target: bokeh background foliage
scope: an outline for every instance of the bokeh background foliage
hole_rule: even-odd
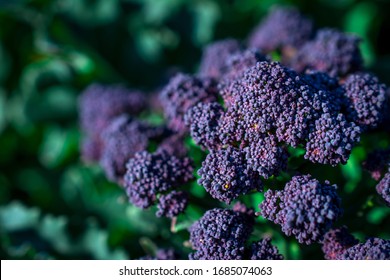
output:
[[[122,189],[106,180],[98,166],[87,166],[79,159],[79,146],[80,134],[77,121],[77,96],[90,82],[121,83],[141,89],[148,93],[154,92],[165,83],[170,75],[177,71],[194,72],[197,68],[202,46],[213,40],[227,37],[244,38],[273,4],[289,4],[299,7],[302,12],[314,19],[318,27],[329,26],[356,33],[363,38],[362,49],[366,64],[385,83],[390,84],[390,40],[390,1],[380,0],[294,1],[246,0],[30,0],[0,0],[0,254],[2,258],[21,259],[120,259],[137,258],[154,252],[157,247],[173,247],[185,258],[189,251],[187,226],[203,214],[205,207],[219,206],[216,201],[202,207],[193,202],[184,215],[179,216],[174,232],[170,231],[170,220],[156,218],[153,210],[145,211],[129,205]],[[389,146],[389,135],[372,135],[363,139],[361,146],[355,149],[348,164],[336,169],[310,164],[304,165],[304,170],[321,180],[327,179],[339,184],[349,228],[359,238],[369,235],[390,239],[390,213],[374,192],[375,183],[360,165],[369,151],[376,147]],[[259,217],[254,236],[270,234],[287,259],[322,259],[320,245],[308,247],[282,235],[278,228]],[[242,198],[248,203],[256,207],[263,198],[262,193]],[[194,182],[190,188],[195,196],[203,199],[207,194]],[[188,140],[192,155],[199,157],[199,150]],[[297,163],[302,152],[296,149]]]

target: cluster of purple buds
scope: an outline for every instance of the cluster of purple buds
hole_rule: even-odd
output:
[[[322,243],[322,250],[324,253],[325,259],[331,260],[335,260],[348,249],[353,246],[360,242],[350,234],[345,226],[338,228],[329,230],[324,236]]]
[[[136,153],[128,162],[126,166],[126,172],[124,178],[124,186],[130,202],[136,206],[142,208],[148,208],[158,202],[158,210],[157,215],[162,216],[173,217],[184,211],[187,204],[187,197],[185,193],[181,192],[177,192],[174,190],[193,179],[193,169],[191,160],[188,158],[178,158],[163,151],[161,152],[150,153],[146,151]]]
[[[135,116],[142,112],[146,107],[147,103],[145,95],[140,91],[128,89],[121,85],[114,85],[112,86],[99,84],[95,83],[86,88],[82,93],[79,99],[79,105],[80,125],[83,131],[84,135],[82,146],[82,156],[85,161],[99,161],[103,146],[102,144],[101,133],[111,122],[115,118],[123,114],[127,114],[131,116]]]
[[[336,191],[336,185],[330,185],[327,181],[323,184],[309,175],[299,175],[293,177],[286,185],[284,189],[280,191],[268,190],[265,194],[265,200],[260,204],[261,214],[263,217],[281,226],[282,231],[289,236],[294,235],[300,243],[310,244],[321,241],[327,231],[331,228],[333,224],[342,214],[341,201]]]
[[[193,224],[189,229],[190,235],[190,241],[192,246],[195,251],[189,255],[189,259],[222,260],[259,259],[280,259],[284,258],[279,253],[277,248],[271,244],[271,239],[261,240],[253,244],[250,248],[246,247],[246,242],[252,232],[255,218],[253,209],[248,208],[239,203],[234,206],[233,210],[229,209],[223,209],[215,208],[207,211],[202,218]]]
[[[340,255],[339,255],[337,259],[344,260],[390,260],[390,241],[379,238],[369,238],[363,243],[359,243],[351,247],[346,250]]]

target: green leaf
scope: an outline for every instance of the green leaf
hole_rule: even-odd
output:
[[[76,114],[76,102],[77,104],[76,92],[72,88],[64,86],[53,86],[39,93],[36,92],[28,98],[25,109],[26,114],[28,118],[32,121],[61,120],[64,119],[73,119]]]
[[[370,223],[375,224],[377,225],[382,223],[382,222],[385,218],[389,217],[390,213],[390,209],[387,207],[378,207],[374,208],[368,212],[367,218]]]
[[[41,83],[56,82],[65,83],[71,79],[72,75],[71,69],[65,61],[60,58],[56,57],[47,57],[30,64],[24,68],[21,79],[20,83],[22,92],[23,95],[27,96],[33,93],[39,93],[38,86]]]
[[[344,176],[347,180],[347,182],[344,187],[344,191],[347,193],[350,193],[354,191],[358,185],[361,180],[362,174],[362,170],[360,162],[361,162],[362,157],[364,154],[364,152],[361,147],[356,147],[352,152],[348,161],[346,165],[342,165],[341,168],[342,172]]]
[[[40,213],[39,209],[33,208],[28,208],[19,202],[18,201],[14,201],[5,206],[0,207],[0,224],[2,228],[8,231],[13,231],[20,230],[33,227],[38,223],[39,219]]]
[[[301,259],[301,253],[299,245],[297,242],[291,242],[289,248],[289,252],[291,256],[292,259],[297,260]]]
[[[73,129],[64,129],[54,126],[52,126],[47,128],[44,134],[43,139],[39,153],[39,158],[42,164],[47,167],[52,168],[58,167],[73,157],[77,156],[78,150],[79,134],[77,130]]]
[[[194,33],[194,42],[198,45],[202,45],[209,41],[213,38],[214,34],[214,27],[220,17],[221,13],[217,4],[211,1],[197,1],[193,8],[193,13],[195,14]]]
[[[363,40],[361,47],[363,57],[365,62],[369,65],[371,65],[375,59],[375,53],[372,44],[369,39],[370,30],[372,29],[372,25],[378,15],[378,11],[375,4],[371,2],[363,2],[354,6],[346,16],[344,25],[347,32],[352,32],[358,34]]]
[[[108,234],[106,231],[99,229],[94,226],[90,226],[84,236],[82,244],[83,244],[83,248],[89,252],[93,255],[95,259],[104,260],[123,260],[128,259],[128,255],[126,254],[124,250],[120,249],[111,250],[108,245]]]
[[[69,58],[70,62],[73,67],[80,75],[84,75],[91,74],[95,71],[95,66],[96,68],[95,62],[87,55],[83,53],[75,51],[73,51],[69,53]]]
[[[43,217],[40,226],[39,224],[38,230],[39,234],[46,240],[50,242],[55,249],[63,254],[70,253],[71,249],[72,249],[72,245],[68,237],[66,227],[68,222],[66,217],[55,217],[51,215],[47,215]]]
[[[71,17],[84,25],[89,26],[105,25],[113,21],[117,18],[120,13],[120,9],[119,0],[96,0],[92,1],[88,0],[62,0],[61,3],[61,11],[65,12]]]
[[[4,48],[0,42],[0,79],[0,83],[7,78],[9,71],[11,63],[10,62],[9,56],[5,49]]]
[[[0,87],[0,135],[6,125],[6,112],[5,114],[6,106],[6,101],[5,92]]]

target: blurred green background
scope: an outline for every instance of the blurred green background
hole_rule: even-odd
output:
[[[143,211],[128,204],[123,189],[107,182],[98,166],[87,166],[80,161],[79,150],[80,134],[77,119],[77,95],[89,84],[96,81],[108,83],[123,83],[143,90],[147,93],[155,91],[165,83],[170,74],[178,70],[189,72],[195,72],[201,55],[202,46],[214,40],[229,37],[244,39],[273,4],[292,4],[313,19],[318,27],[333,27],[356,33],[364,39],[362,49],[367,67],[380,77],[383,82],[390,84],[390,1],[380,0],[291,1],[249,0],[38,0],[0,0],[0,255],[2,259],[123,259],[136,258],[152,253],[158,247],[174,247],[185,258],[189,251],[186,227],[201,216],[205,209],[192,203],[185,215],[180,216],[174,233],[170,231],[170,220],[156,218],[153,210]],[[374,189],[375,183],[368,174],[362,171],[360,164],[370,149],[389,146],[389,135],[369,135],[363,139],[362,146],[356,148],[348,164],[342,167],[331,168],[305,164],[304,169],[321,179],[330,179],[341,186],[345,215],[339,224],[346,223],[353,233],[361,239],[369,235],[390,238],[390,211],[378,199]],[[279,228],[259,218],[253,238],[270,235],[288,259],[322,259],[320,245],[306,246],[282,235]],[[255,206],[261,201],[263,195],[257,194],[243,199]],[[192,191],[201,199],[206,193],[194,183]]]

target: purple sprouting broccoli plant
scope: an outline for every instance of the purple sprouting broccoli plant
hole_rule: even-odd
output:
[[[158,210],[156,213],[157,218],[158,217],[162,217],[162,216],[170,218],[173,218],[184,212],[188,204],[188,193],[187,193],[183,191],[174,191],[176,190],[169,192],[168,194],[164,194],[159,197],[157,206]]]
[[[345,89],[346,96],[349,100],[351,105],[355,111],[356,117],[355,122],[363,128],[366,129],[372,129],[377,127],[379,123],[381,123],[384,117],[387,107],[386,85],[380,83],[377,77],[368,73],[356,73],[348,76],[343,85]]]
[[[333,29],[324,28],[318,31],[315,38],[311,41],[309,41],[300,48],[295,56],[292,60],[291,64],[293,68],[300,72],[310,69],[328,73],[331,77],[344,77],[351,73],[361,70],[363,66],[363,61],[359,47],[360,39],[354,35],[347,34]]]
[[[253,190],[262,191],[262,183],[258,175],[255,171],[251,170],[248,166],[245,159],[245,154],[240,149],[233,147],[227,147],[226,149],[222,149],[209,153],[206,158],[202,163],[202,167],[198,171],[199,178],[198,183],[203,186],[212,197],[228,204],[234,199]]]
[[[218,79],[222,77],[225,73],[226,63],[227,58],[231,55],[241,50],[242,48],[241,44],[238,40],[232,39],[225,39],[223,40],[217,41],[208,45],[204,49],[199,68],[199,75],[203,77],[209,77]]]
[[[282,50],[282,52],[288,52],[293,51],[300,47],[312,37],[314,29],[312,21],[304,16],[296,9],[292,7],[275,7],[265,18],[252,32],[249,37],[248,42],[248,46],[259,48],[265,52],[269,52],[277,50]]]
[[[159,194],[163,194],[172,189],[188,182],[193,179],[193,168],[191,160],[188,158],[184,158],[180,159],[165,152],[147,153],[149,152],[143,151],[135,154],[128,162],[126,166],[126,172],[124,178],[124,184],[130,202],[136,206],[142,208],[147,208],[156,203]]]
[[[276,8],[255,28],[247,41],[249,47],[234,39],[221,40],[205,46],[197,75],[176,74],[159,93],[148,96],[149,102],[142,93],[119,86],[92,85],[83,92],[79,100],[80,121],[83,132],[82,145],[82,156],[85,161],[99,162],[108,179],[123,186],[131,204],[141,208],[155,207],[157,216],[172,219],[172,226],[191,201],[207,212],[189,228],[190,242],[194,251],[189,255],[190,259],[236,260],[241,259],[284,259],[268,237],[259,240],[250,238],[255,221],[254,209],[247,207],[242,201],[249,203],[251,194],[262,192],[264,187],[278,186],[288,176],[293,176],[283,189],[269,189],[264,195],[265,199],[259,206],[263,217],[281,227],[281,231],[304,244],[321,243],[325,259],[389,259],[389,241],[372,237],[362,244],[350,234],[345,227],[333,228],[334,224],[342,215],[341,200],[337,193],[337,187],[328,181],[322,182],[308,175],[294,175],[316,166],[322,168],[319,164],[328,165],[329,170],[339,170],[340,164],[347,164],[354,148],[361,142],[363,147],[369,143],[372,136],[389,130],[390,91],[375,75],[364,72],[358,37],[332,29],[320,29],[315,35],[312,21],[293,8]],[[370,153],[362,165],[378,183],[375,190],[390,206],[390,149]],[[153,126],[136,117],[147,107],[154,113],[165,114],[164,124]],[[195,172],[199,175],[198,182],[215,201],[210,201],[206,194],[188,188]],[[176,259],[174,250],[162,250],[144,259]],[[230,209],[210,208],[216,205],[230,204],[235,200],[241,200]],[[353,165],[360,159],[358,150],[352,161]],[[281,63],[270,59],[281,54]],[[142,119],[150,117],[142,113]],[[194,147],[194,143],[200,147],[202,151]],[[189,156],[194,158],[195,166]]]
[[[331,260],[335,260],[349,248],[359,243],[359,241],[350,234],[345,226],[338,228],[329,230],[324,236],[322,243],[322,250],[324,254],[325,259]]]
[[[189,259],[220,260],[238,260],[244,258],[245,250],[245,243],[252,231],[254,222],[254,215],[249,215],[240,211],[239,212],[229,209],[224,209],[214,208],[206,212],[201,219],[194,223],[189,229],[190,235],[190,241],[192,246],[195,251],[189,255]],[[251,213],[249,210],[247,213]]]
[[[368,238],[365,243],[360,243],[351,247],[346,250],[340,255],[339,255],[337,259],[346,260],[390,260],[390,241],[378,238]]]
[[[325,233],[330,229],[332,225],[342,214],[341,204],[341,200],[336,191],[336,185],[331,185],[327,181],[323,184],[309,175],[299,175],[293,177],[286,185],[284,189],[279,191],[268,190],[265,194],[265,200],[260,204],[261,214],[263,217],[277,224],[281,225],[282,231],[289,236],[294,235],[300,243],[310,244],[321,241]]]
[[[389,207],[390,207],[390,164],[389,166],[389,170],[377,185],[376,188],[377,193],[379,194]]]
[[[213,80],[207,77],[203,78],[182,74],[178,74],[173,77],[160,93],[161,102],[164,108],[164,113],[168,123],[168,127],[177,132],[187,132],[188,130],[184,121],[184,117],[188,110],[200,102],[205,103],[213,102],[217,100],[217,85]]]
[[[271,238],[264,238],[259,241],[255,242],[253,242],[250,249],[251,249],[251,253],[250,259],[253,260],[282,260],[284,259],[283,255],[279,253],[279,251],[277,247],[271,244]]]

